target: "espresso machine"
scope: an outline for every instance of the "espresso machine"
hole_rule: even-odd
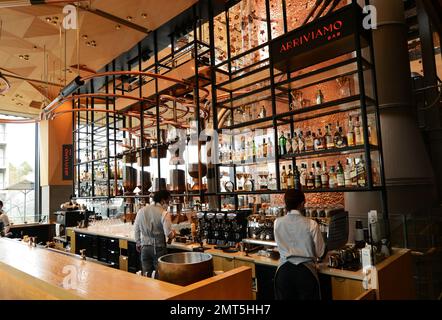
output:
[[[201,243],[204,239],[209,244],[220,246],[234,247],[234,246],[247,236],[247,217],[250,213],[250,210],[238,210],[240,211],[222,212],[197,212],[198,224],[198,235]]]
[[[215,220],[216,213],[212,212],[197,212],[198,224],[197,234],[199,239],[199,242],[204,242],[202,241],[206,240],[207,244],[216,244],[217,239],[216,238],[213,231],[215,227],[216,223],[216,218]]]

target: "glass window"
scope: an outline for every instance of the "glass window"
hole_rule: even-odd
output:
[[[3,124],[0,124],[0,200],[2,200],[4,205],[3,209],[8,215],[11,223],[17,224],[37,222],[35,216],[35,207],[34,203],[35,195],[34,185],[35,179],[35,124]],[[20,119],[15,117],[0,115],[0,119]]]

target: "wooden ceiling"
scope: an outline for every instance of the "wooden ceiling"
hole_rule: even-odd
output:
[[[4,75],[13,75],[15,78],[7,77],[11,84],[11,89],[0,97],[0,113],[7,114],[35,116],[46,103],[58,95],[59,90],[77,75],[77,65],[80,65],[80,75],[86,75],[97,71],[115,58],[134,46],[147,35],[142,29],[154,30],[197,2],[197,0],[180,0],[168,1],[146,0],[94,0],[80,2],[91,10],[79,9],[79,30],[65,30],[60,26],[64,16],[62,10],[65,4],[37,5],[20,7],[0,8],[0,72]],[[132,28],[118,20],[119,18],[143,28]],[[97,43],[95,47],[87,44],[93,41]],[[105,14],[97,15],[94,10]]]

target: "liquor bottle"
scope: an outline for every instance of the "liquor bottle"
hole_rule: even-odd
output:
[[[361,155],[358,162],[356,166],[357,166],[356,170],[357,174],[357,186],[362,187],[366,187],[366,180],[367,182],[366,176],[366,172],[365,163],[363,155]]]
[[[298,136],[298,152],[301,153],[305,151],[305,141],[303,136],[303,132],[301,130]]]
[[[294,175],[292,171],[292,167],[293,166],[289,165],[289,168],[287,176],[287,188],[289,189],[293,189],[294,187]]]
[[[269,175],[268,184],[268,188],[271,190],[276,190],[277,188],[277,183],[275,177],[274,179],[272,174]]]
[[[301,179],[300,177],[301,175],[298,169],[298,166],[295,166],[294,175],[293,173],[294,179],[294,189],[299,190],[303,189],[302,188],[301,183]]]
[[[316,151],[318,150],[318,147],[320,144],[319,136],[318,138],[315,133],[312,133],[313,145],[313,150]]]
[[[316,189],[320,189],[322,187],[321,176],[321,172],[320,163],[318,162],[316,162],[316,167],[314,169],[315,174],[314,176],[315,180],[314,185]]]
[[[326,128],[325,138],[326,146],[327,149],[331,149],[335,147],[335,145],[334,140],[331,134],[331,124],[330,124],[324,128]]]
[[[267,158],[268,154],[268,145],[265,138],[263,138],[262,151],[262,156],[263,158]]]
[[[342,165],[340,161],[338,161],[337,170],[337,175],[336,173],[337,181],[337,186],[340,187],[345,187],[345,180],[344,171]]]
[[[261,143],[259,143],[257,147],[257,159],[262,159],[263,157],[263,144]]]
[[[224,144],[222,144],[219,149],[219,162],[222,163],[225,161],[225,156],[226,154],[224,148]]]
[[[280,133],[279,142],[279,152],[280,156],[286,155],[287,153],[287,149],[286,147],[287,141],[286,137],[285,137],[283,132]]]
[[[314,172],[312,171],[310,171],[309,175],[308,175],[306,183],[307,189],[314,189],[315,187],[315,181]]]
[[[257,156],[257,150],[255,142],[255,139],[253,139],[252,142],[252,159],[253,163],[256,162]]]
[[[350,115],[349,120],[349,127],[347,133],[347,142],[348,146],[354,146],[355,144],[355,139],[354,128],[352,118]]]
[[[349,160],[351,171],[351,175],[350,173],[352,183],[352,187],[356,187],[358,186],[358,182],[357,167],[356,163],[354,158],[349,158]]]
[[[271,139],[269,139],[267,145],[267,157],[269,158],[273,158],[274,154],[273,153],[273,144]]]
[[[322,188],[328,188],[329,186],[329,175],[327,171],[327,166],[326,161],[323,161],[323,164],[321,174],[321,180]]]
[[[342,127],[337,127],[337,129],[335,133],[334,139],[334,143],[336,148],[341,148],[346,147],[347,144],[345,136],[343,135],[343,131]]]
[[[300,177],[300,182],[301,186],[306,186],[307,176],[307,168],[306,164],[302,164],[301,166]]]
[[[288,187],[288,181],[287,181],[288,179],[285,166],[282,167],[281,178],[281,182],[280,180],[281,188],[282,190],[286,190]]]
[[[319,127],[318,132],[319,141],[318,150],[322,150],[326,149],[326,140],[325,133],[323,136],[322,131]]]
[[[316,95],[316,104],[319,105],[324,103],[324,96],[321,90],[318,90],[317,94]]]
[[[305,151],[310,151],[314,150],[314,139],[311,133],[311,131],[308,131],[306,136],[305,139]]]
[[[337,187],[337,177],[335,169],[335,166],[331,166],[329,174],[329,188],[332,189]]]
[[[347,160],[344,170],[344,174],[345,184],[346,187],[350,187],[352,186],[351,171],[351,165],[348,157]]]
[[[245,146],[245,138],[243,135],[241,138],[240,150],[239,157],[239,162],[243,162],[244,160],[244,163],[246,159]]]
[[[258,116],[260,119],[261,117],[261,119],[266,117],[266,110],[264,105],[263,105],[260,110],[260,112]]]
[[[292,145],[292,138],[290,137],[290,133],[288,133],[287,136],[287,153],[289,154],[293,154],[294,152]]]
[[[364,140],[363,135],[362,128],[360,124],[359,117],[357,117],[356,120],[354,128],[355,138],[355,144],[358,145],[364,144]]]
[[[292,141],[292,152],[293,154],[297,154],[299,151],[298,134],[296,132],[293,134]]]
[[[250,141],[248,141],[246,145],[246,154],[247,162],[252,161],[253,159],[253,148]]]

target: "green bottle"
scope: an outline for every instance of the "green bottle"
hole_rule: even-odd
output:
[[[279,152],[280,156],[286,155],[287,153],[287,147],[286,149],[287,142],[287,138],[285,137],[283,132],[280,133],[279,142]]]

